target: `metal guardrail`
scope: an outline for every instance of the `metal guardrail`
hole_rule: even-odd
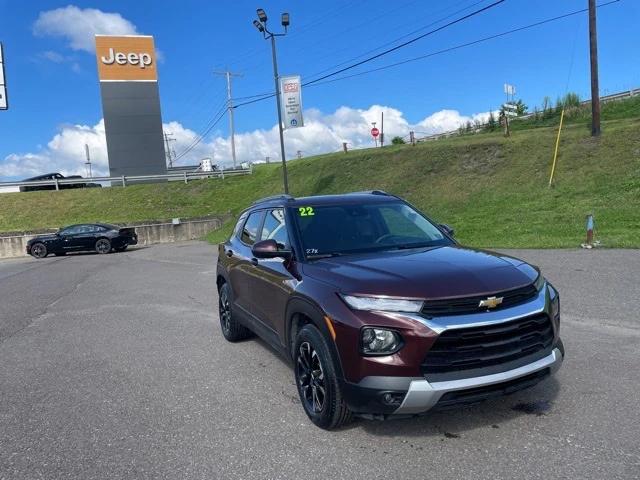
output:
[[[623,92],[600,96],[600,102],[603,103],[633,97],[640,94],[640,89],[631,89]],[[430,135],[424,137],[416,138],[416,142],[421,142],[456,136],[459,134],[459,128],[454,130]],[[519,121],[531,118],[535,116],[537,112],[532,112],[513,118]],[[580,101],[580,105],[587,105],[591,103],[591,99]],[[485,124],[476,125],[480,129],[487,125]]]
[[[54,186],[56,190],[60,190],[61,186],[66,185],[73,185],[104,182],[111,182],[112,184],[119,184],[125,187],[129,184],[154,180],[183,181],[187,184],[189,180],[208,178],[218,178],[223,179],[229,176],[247,175],[252,173],[252,168],[245,169],[223,170],[208,172],[187,172],[153,175],[119,176],[99,177],[45,180],[31,181],[5,182],[0,182],[0,187],[24,187],[47,186]]]

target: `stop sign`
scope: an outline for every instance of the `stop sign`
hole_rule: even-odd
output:
[[[380,133],[378,128],[375,127],[371,129],[371,134],[374,138],[378,136],[379,134]]]

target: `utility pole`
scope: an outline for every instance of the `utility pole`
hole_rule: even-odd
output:
[[[234,110],[232,102],[232,86],[231,77],[242,77],[243,75],[239,73],[235,73],[227,70],[228,71],[214,71],[214,75],[222,75],[226,77],[227,87],[227,103],[229,118],[229,126],[231,141],[231,150],[234,169],[236,168],[235,134],[234,127]]]
[[[173,136],[173,133],[164,133],[165,144],[165,148],[167,160],[168,167],[171,168],[173,167],[173,160],[172,151],[170,147],[169,142],[176,141],[176,139],[169,137]]]
[[[601,132],[600,115],[599,81],[598,70],[597,34],[596,9],[596,4],[595,0],[588,0],[589,10],[589,28],[590,50],[591,85],[592,120],[592,136],[599,136]]]
[[[92,178],[92,167],[91,163],[89,147],[88,144],[85,144],[85,148],[86,160],[85,165],[87,166],[88,172],[88,178]]]
[[[381,149],[384,145],[384,112],[381,112],[381,126],[380,143]]]

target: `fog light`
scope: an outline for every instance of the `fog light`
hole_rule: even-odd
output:
[[[387,392],[382,395],[382,403],[386,404],[387,405],[396,405],[398,406],[402,404],[405,394],[403,393]]]
[[[402,342],[400,335],[395,331],[379,328],[367,327],[362,329],[361,338],[361,346],[362,353],[369,355],[387,355],[397,352],[401,346]]]

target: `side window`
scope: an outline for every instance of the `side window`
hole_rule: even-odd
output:
[[[245,211],[239,218],[236,225],[235,225],[232,237],[235,237],[240,238],[243,226],[247,217],[247,213]]]
[[[260,240],[273,239],[278,243],[279,248],[284,249],[289,248],[289,241],[285,222],[284,209],[275,209],[267,211]]]
[[[80,231],[81,226],[74,226],[64,229],[61,233],[61,234],[66,235],[74,235],[79,233]]]
[[[255,242],[258,235],[258,231],[263,215],[263,211],[258,211],[250,214],[244,226],[241,236],[241,241],[248,245],[253,245]]]

